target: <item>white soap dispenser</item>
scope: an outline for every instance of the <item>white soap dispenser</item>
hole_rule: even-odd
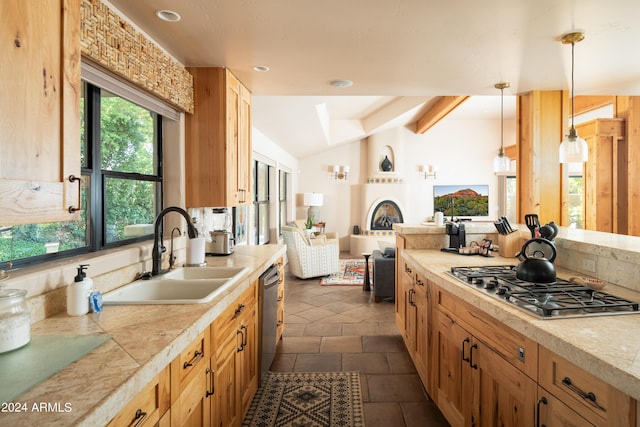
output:
[[[86,277],[85,269],[90,265],[86,264],[81,264],[77,269],[77,274],[74,279],[74,282],[69,285],[67,289],[67,313],[71,316],[77,316],[87,314],[89,311],[89,297],[93,289],[93,283],[92,279]]]

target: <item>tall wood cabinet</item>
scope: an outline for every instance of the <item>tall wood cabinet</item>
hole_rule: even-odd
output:
[[[625,132],[625,121],[621,119],[595,119],[575,126],[579,135],[587,141],[589,153],[589,157],[584,166],[584,229],[606,232],[626,233],[628,163],[626,159]]]
[[[0,13],[3,17],[3,24],[0,29],[0,92],[3,100],[0,104],[0,181],[0,225],[20,224],[72,220],[77,215],[69,212],[69,207],[79,208],[79,181],[70,182],[69,175],[80,176],[80,100],[81,96],[80,65],[80,0],[42,0],[38,1],[4,0],[0,3]]]
[[[251,201],[251,163],[252,155],[251,132],[251,93],[227,68],[188,68],[194,79],[195,113],[186,117],[185,171],[186,177],[186,207],[204,207],[248,205]]]

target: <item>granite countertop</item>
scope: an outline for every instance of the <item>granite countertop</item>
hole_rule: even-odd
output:
[[[640,314],[543,320],[477,291],[446,274],[452,266],[503,265],[515,265],[518,261],[512,258],[472,256],[464,256],[433,250],[412,249],[403,251],[404,255],[415,264],[418,272],[444,289],[535,341],[634,398],[640,400],[640,342],[637,338],[640,328]],[[604,291],[635,301],[640,301],[640,293],[608,283]],[[557,275],[562,278],[567,278],[575,273],[560,268]]]
[[[249,272],[231,288],[222,293],[209,303],[180,305],[136,305],[104,306],[102,312],[75,317],[60,314],[32,324],[32,336],[47,335],[85,335],[101,333],[107,333],[113,338],[83,357],[32,388],[9,404],[5,403],[0,410],[0,424],[16,426],[27,425],[78,425],[91,426],[104,425],[116,414],[163,369],[227,307],[248,288],[250,284],[285,252],[285,245],[263,245],[259,246],[238,246],[230,256],[207,257],[207,266],[241,266],[249,268]],[[33,408],[48,408],[39,412]]]

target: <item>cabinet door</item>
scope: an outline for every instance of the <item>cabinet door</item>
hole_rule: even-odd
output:
[[[171,362],[171,422],[172,426],[189,426],[208,425],[211,420],[211,371],[210,360],[211,356],[210,347],[210,332],[208,327]]]
[[[239,202],[242,204],[248,204],[252,202],[251,191],[252,147],[251,138],[252,105],[251,94],[247,88],[240,84],[239,99],[239,128],[237,160],[237,181],[239,196]]]
[[[80,0],[41,0],[37,1],[3,0],[0,4],[0,13],[3,17],[3,24],[0,29],[0,90],[3,100],[0,104],[0,197],[0,225],[4,225],[74,220],[77,215],[69,213],[69,206],[79,207],[79,182],[69,182],[69,175],[80,176]]]
[[[416,313],[415,314],[415,355],[414,360],[415,364],[424,386],[428,393],[432,392],[429,368],[430,325],[429,322],[429,296],[426,279],[418,275],[416,278],[416,285],[414,286],[416,292],[413,298]]]
[[[147,423],[147,425],[162,425],[161,420],[164,414],[168,411],[170,404],[170,369],[169,365],[126,405],[107,425],[107,427],[138,425],[135,423]]]
[[[239,426],[241,421],[239,415],[239,409],[236,390],[236,377],[237,373],[236,362],[236,352],[239,344],[235,333],[227,336],[225,340],[217,345],[219,345],[215,354],[213,363],[214,385],[212,407],[214,426],[221,427],[226,427]]]
[[[466,417],[466,424],[475,426],[504,425],[515,427],[533,425],[535,418],[536,394],[537,383],[527,376],[481,342],[474,339],[469,349],[469,365],[471,369],[472,384],[470,388],[472,392],[472,405],[470,405],[470,413]]]
[[[239,168],[240,160],[239,156],[240,132],[240,117],[239,113],[241,100],[240,95],[240,90],[241,84],[234,75],[227,70],[226,73],[226,144],[227,148],[226,159],[226,191],[228,195],[227,200],[227,206],[235,206],[239,204],[241,200],[241,196],[238,191],[239,187]]]
[[[435,382],[437,406],[452,426],[456,427],[465,425],[465,414],[471,414],[470,371],[469,359],[472,336],[441,311],[435,311],[436,324],[434,333],[435,339],[435,355],[438,368],[435,375]]]
[[[240,321],[240,330],[242,342],[237,353],[237,360],[236,364],[238,371],[237,375],[239,392],[239,402],[241,406],[240,416],[242,420],[247,411],[256,392],[258,383],[257,333],[256,316],[256,311],[250,309],[245,312]]]
[[[408,306],[409,306],[409,290],[412,286],[412,275],[413,273],[411,268],[403,258],[398,261],[399,267],[397,271],[396,298],[396,303],[395,307],[396,311],[396,325],[405,339],[407,327],[406,322]]]

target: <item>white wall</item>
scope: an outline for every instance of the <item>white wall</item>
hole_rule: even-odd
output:
[[[402,174],[412,196],[404,214],[406,223],[418,223],[433,215],[433,184],[488,184],[490,188],[490,207],[489,218],[493,221],[498,215],[498,197],[497,190],[498,180],[492,169],[493,158],[497,155],[500,145],[500,120],[457,120],[449,119],[440,122],[424,134],[417,134],[406,128],[402,130],[404,146],[402,163],[405,169]],[[349,245],[347,237],[351,232],[355,221],[351,205],[352,185],[363,183],[366,178],[367,141],[363,140],[337,146],[299,160],[297,193],[320,192],[324,194],[324,205],[321,209],[321,217],[327,224],[327,231],[336,231],[341,235],[341,250],[349,250]],[[347,181],[335,180],[328,171],[331,164],[348,164],[351,170]],[[438,164],[437,180],[423,178],[418,173],[419,164]],[[515,143],[515,120],[505,120],[505,147]],[[297,218],[306,218],[306,208],[298,206]]]

